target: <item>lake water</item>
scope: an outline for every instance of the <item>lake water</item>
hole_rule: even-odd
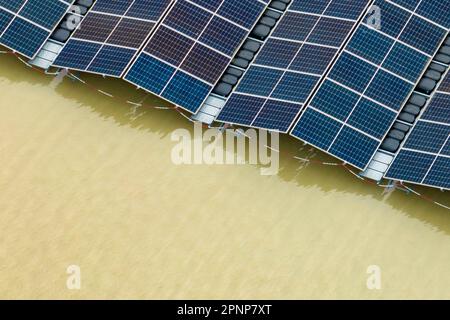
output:
[[[240,166],[174,165],[169,157],[174,144],[170,137],[173,131],[180,128],[192,129],[192,124],[172,110],[137,108],[99,93],[88,86],[66,78],[61,82],[28,68],[11,55],[0,55],[0,298],[288,298],[450,298],[450,212],[410,194],[398,191],[384,195],[383,189],[360,181],[343,168],[301,163],[288,154],[330,162],[334,160],[292,138],[281,137],[280,173],[275,176],[261,176],[259,166],[249,164]],[[122,98],[159,106],[168,105],[121,81],[81,74],[87,83]],[[81,267],[81,290],[68,290],[66,269],[70,264]],[[368,290],[367,285],[367,268],[372,265],[380,266],[382,290]],[[414,187],[435,200],[449,204],[449,194],[436,190]]]

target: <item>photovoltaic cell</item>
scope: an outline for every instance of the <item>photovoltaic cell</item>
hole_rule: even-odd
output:
[[[231,0],[209,1],[197,0],[193,1],[177,0],[148,41],[144,49],[140,54],[125,76],[128,81],[176,104],[193,113],[197,111],[231,61],[235,53],[247,36],[267,5],[257,0]],[[164,70],[164,78],[153,70]]]
[[[3,32],[7,27],[14,17],[14,15],[5,11],[0,11],[0,33],[4,33]]]
[[[290,126],[336,56],[367,6],[369,0],[347,1],[334,0],[312,1],[293,0],[290,6],[267,41],[263,45],[260,51],[218,117],[218,121],[287,132]],[[246,104],[241,105],[239,109],[235,104],[236,96],[248,96],[257,97],[257,103],[262,98],[264,102],[255,113],[255,106]]]
[[[450,78],[450,73],[448,73],[433,96],[419,120],[412,130],[399,153],[386,174],[387,178],[448,189],[450,189],[450,89],[447,84]]]
[[[149,36],[157,22],[169,6],[172,0],[97,0],[94,5],[66,44],[54,63],[55,66],[73,69],[117,77],[121,77]]]
[[[26,0],[0,0],[0,6],[15,13],[17,13],[21,7],[22,7]]]
[[[0,44],[1,44],[30,58],[34,57],[49,37],[59,22],[70,8],[70,4],[74,1],[46,0],[0,0]]]
[[[300,116],[291,133],[295,137],[318,146],[323,150],[359,168],[364,170],[394,122],[399,112],[426,68],[448,31],[443,25],[439,25],[440,18],[431,21],[430,17],[424,18],[418,13],[424,4],[431,1],[375,1],[374,4],[380,7],[382,12],[381,27],[376,28],[369,24],[369,14],[361,21],[336,62],[327,74],[322,85],[310,100],[303,115]],[[316,118],[330,118],[326,121],[339,128],[333,140],[326,136],[318,143],[317,138],[310,139],[311,118],[305,116],[310,114],[309,109],[317,111]],[[351,146],[348,140],[352,140]]]
[[[419,15],[421,15],[427,18],[440,24],[450,30],[450,2],[441,0],[429,0],[427,1],[422,1],[417,11]]]

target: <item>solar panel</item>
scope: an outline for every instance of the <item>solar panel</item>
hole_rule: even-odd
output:
[[[450,74],[449,72],[431,99],[427,107],[405,142],[386,175],[387,178],[420,184],[440,187],[446,189],[450,189],[450,83]]]
[[[443,16],[428,12],[429,5],[438,4],[434,1],[402,1],[377,1],[373,2],[381,9],[381,28],[377,29],[368,25],[368,16],[361,21],[339,58],[326,76],[323,83],[309,102],[305,112],[300,116],[291,133],[295,137],[310,143],[358,168],[364,170],[374,155],[427,66],[448,32],[448,23]],[[323,136],[322,131],[324,124],[333,131]],[[426,18],[420,15],[426,13]],[[450,2],[446,1],[446,7]]]
[[[345,1],[340,0],[312,1],[294,0],[256,57],[253,63],[247,71],[235,91],[228,100],[217,119],[219,121],[286,132],[336,56],[367,6],[369,0]]]
[[[74,0],[61,1],[63,0],[0,0],[0,43],[5,46],[30,58],[34,58],[42,46],[49,37],[59,22],[68,11]]]
[[[54,64],[56,66],[116,77],[120,77],[136,55],[158,21],[169,6],[172,0],[97,0],[76,31],[65,45]]]
[[[153,34],[135,62],[125,76],[126,80],[180,106],[193,113],[197,111],[229,64],[238,48],[248,35],[251,29],[267,5],[267,1],[251,0],[216,0],[212,1],[198,0],[177,0],[169,12]]]

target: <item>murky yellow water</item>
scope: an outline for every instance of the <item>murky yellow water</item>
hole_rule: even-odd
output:
[[[450,212],[399,191],[383,196],[383,189],[362,183],[340,168],[304,165],[288,157],[282,157],[279,176],[261,176],[258,166],[174,166],[169,158],[173,145],[169,135],[177,128],[192,129],[192,125],[173,111],[145,109],[134,110],[131,106],[111,99],[67,78],[59,85],[52,78],[28,69],[12,56],[1,55],[0,62],[0,298],[322,298],[450,298]],[[121,81],[82,75],[89,83],[124,98],[139,100],[146,95]],[[292,139],[286,137],[280,142],[283,151],[305,157],[328,158]],[[66,267],[73,264],[81,266],[82,289],[74,292],[66,288]],[[366,286],[368,265],[379,265],[382,271],[382,290],[370,291]],[[434,199],[449,203],[448,195],[435,190],[419,189]],[[147,97],[146,103],[161,105],[157,100]]]

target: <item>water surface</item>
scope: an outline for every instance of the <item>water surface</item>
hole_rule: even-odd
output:
[[[261,176],[259,166],[175,166],[169,159],[174,144],[169,135],[178,128],[192,129],[192,124],[173,111],[134,107],[96,92],[92,88],[66,78],[61,83],[27,68],[11,55],[0,55],[0,298],[289,298],[450,298],[450,212],[418,198],[399,191],[385,195],[382,188],[363,183],[341,168],[306,165],[287,156],[281,157],[281,170],[278,176]],[[81,75],[91,85],[126,99],[159,106],[167,105],[121,81]],[[281,148],[285,153],[315,159],[335,161],[292,138],[282,137]],[[80,265],[82,274],[82,289],[74,292],[66,288],[66,267],[73,264]],[[366,286],[368,265],[379,265],[382,271],[382,290],[370,291]],[[416,188],[432,198],[449,204],[448,193],[424,188]]]

